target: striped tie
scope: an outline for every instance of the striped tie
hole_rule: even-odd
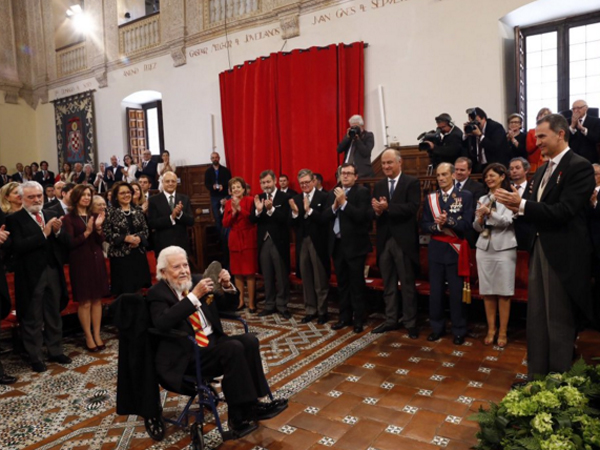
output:
[[[200,314],[197,310],[196,312],[189,316],[189,319],[193,328],[195,332],[195,340],[196,344],[200,347],[207,347],[209,342],[207,335],[204,332],[201,323]]]

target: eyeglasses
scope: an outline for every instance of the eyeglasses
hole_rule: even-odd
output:
[[[305,181],[303,182],[299,182],[300,187],[301,186],[305,186],[310,185],[311,181]]]
[[[355,172],[351,172],[343,171],[341,173],[342,176],[346,176],[355,175]]]
[[[587,107],[586,105],[582,106],[573,107],[572,110],[579,110],[583,109]]]
[[[521,121],[519,120],[513,120],[509,121],[509,124],[521,124]]]

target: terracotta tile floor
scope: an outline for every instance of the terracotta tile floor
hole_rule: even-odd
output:
[[[477,424],[467,419],[480,407],[501,399],[514,381],[519,381],[527,371],[524,363],[526,356],[524,324],[516,320],[509,334],[510,342],[504,350],[494,346],[483,346],[486,328],[472,317],[470,334],[464,346],[455,346],[448,335],[437,342],[427,342],[429,331],[426,314],[421,317],[422,326],[419,340],[410,340],[403,329],[374,336],[368,332],[382,320],[371,317],[363,334],[355,336],[348,327],[332,334],[327,326],[311,328],[298,322],[304,315],[300,304],[291,308],[295,318],[290,322],[273,317],[266,319],[250,318],[249,323],[265,332],[262,352],[270,359],[268,376],[272,389],[291,392],[289,408],[277,417],[261,423],[258,430],[243,439],[221,443],[219,449],[339,449],[356,450],[437,449],[468,449],[476,443]],[[64,418],[61,431],[32,445],[24,446],[8,446],[0,429],[0,448],[55,449],[185,449],[191,441],[185,432],[175,439],[177,428],[168,426],[166,442],[156,443],[145,434],[143,423],[134,417],[115,416],[113,406],[83,420],[71,415]],[[82,373],[116,363],[116,342],[113,335],[112,344],[100,358],[71,369],[53,365],[52,376],[74,372]],[[298,372],[289,372],[294,365],[304,375],[355,345],[359,345],[359,351],[347,353],[314,380],[298,384]],[[578,342],[578,351],[587,359],[597,355],[600,333],[585,330]],[[314,332],[317,345],[302,347],[297,327],[303,327],[304,338]],[[40,382],[39,374],[28,378],[26,366],[22,368],[23,385]],[[16,384],[15,389],[0,395],[0,402],[21,394]],[[164,407],[175,407],[181,402],[170,393]],[[298,344],[285,348],[279,343],[295,339]],[[288,361],[293,348],[301,353]],[[71,346],[71,356],[78,357],[76,347]],[[205,434],[214,429],[214,425],[206,424]],[[127,445],[123,443],[126,433],[131,433]],[[129,422],[131,431],[123,431]],[[515,308],[515,315],[524,312]],[[49,404],[46,413],[53,412]],[[327,340],[318,340],[327,334]]]

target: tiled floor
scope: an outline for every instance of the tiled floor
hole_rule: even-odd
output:
[[[298,303],[291,309],[295,316],[290,322],[275,315],[267,318],[249,317],[250,326],[261,338],[265,369],[275,395],[290,396],[289,408],[273,420],[261,422],[259,429],[243,439],[221,443],[220,449],[319,449],[332,448],[352,450],[384,449],[468,449],[476,443],[477,425],[468,419],[479,407],[501,399],[514,381],[518,381],[526,372],[525,330],[518,324],[509,334],[510,341],[506,349],[483,346],[484,326],[472,323],[471,334],[464,346],[454,346],[449,336],[433,343],[426,340],[429,330],[424,315],[420,339],[411,341],[403,330],[374,335],[368,332],[381,321],[372,317],[364,333],[356,336],[349,327],[333,333],[328,326],[301,325],[302,309]],[[165,441],[157,443],[148,438],[140,418],[117,416],[114,409],[116,378],[117,342],[109,328],[107,335],[109,347],[103,354],[90,355],[81,351],[73,339],[68,340],[67,350],[74,359],[76,367],[50,365],[47,374],[33,375],[24,364],[12,357],[3,357],[10,369],[21,378],[11,389],[0,390],[0,408],[3,417],[12,417],[8,424],[0,425],[0,448],[5,449],[168,449],[186,448],[190,441],[188,434],[169,425]],[[598,354],[599,332],[586,331],[579,336],[578,351],[588,359]],[[165,415],[173,415],[180,410],[182,398],[169,394],[164,403]],[[214,446],[216,433],[213,425],[206,425],[208,443]]]

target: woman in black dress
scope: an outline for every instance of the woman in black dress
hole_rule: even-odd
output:
[[[110,296],[105,261],[102,250],[104,235],[102,227],[105,220],[105,215],[103,211],[96,215],[92,214],[91,209],[93,194],[91,186],[87,185],[78,185],[71,190],[70,199],[71,205],[69,213],[63,217],[63,225],[65,232],[70,235],[69,267],[73,299],[78,305],[78,316],[85,335],[87,351],[94,352],[103,350],[105,346],[100,334],[102,313],[102,307],[101,298]]]
[[[151,285],[151,277],[145,249],[148,245],[148,238],[149,232],[146,220],[141,210],[132,205],[133,189],[127,182],[116,182],[111,191],[112,200],[103,227],[106,239],[109,244],[108,256],[110,260],[111,282],[111,292],[115,295],[126,293],[133,293]]]

